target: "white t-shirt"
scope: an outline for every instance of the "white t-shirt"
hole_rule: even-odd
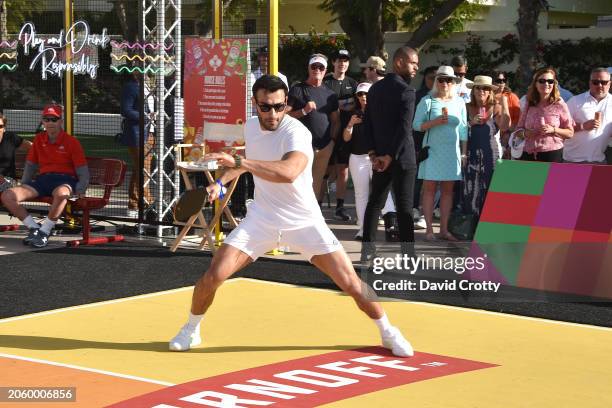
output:
[[[313,189],[312,166],[314,155],[311,143],[312,136],[310,132],[302,123],[286,114],[278,128],[274,132],[262,130],[257,117],[247,119],[245,126],[245,134],[246,158],[250,160],[269,161],[280,161],[285,154],[294,151],[300,151],[307,156],[308,162],[303,172],[291,183],[282,183],[270,182],[253,175],[255,184],[254,200],[248,209],[247,218],[252,216],[283,229],[300,228],[324,220]]]
[[[584,161],[597,162],[602,162],[606,160],[605,151],[612,136],[612,95],[609,94],[599,102],[588,92],[572,97],[567,103],[569,111],[574,121],[581,124],[594,118],[596,112],[602,112],[601,125],[598,129],[577,131],[572,138],[565,140],[563,152],[563,159],[567,161],[578,162]]]
[[[458,96],[462,98],[466,104],[470,102],[471,98],[470,97],[470,93],[471,91],[467,86],[468,83],[472,83],[474,82],[464,77],[461,82],[455,85],[456,92]]]

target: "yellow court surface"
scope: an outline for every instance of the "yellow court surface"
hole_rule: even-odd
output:
[[[203,344],[186,353],[167,352],[167,343],[186,320],[192,288],[187,288],[0,320],[0,387],[76,387],[76,402],[52,403],[0,403],[4,406],[96,407],[109,405],[142,407],[263,406],[303,407],[323,405],[341,407],[612,407],[612,329],[437,305],[399,301],[383,303],[392,324],[398,326],[417,350],[414,358],[395,358],[381,350],[377,327],[359,311],[351,299],[334,292],[239,278],[223,284],[202,324]]]

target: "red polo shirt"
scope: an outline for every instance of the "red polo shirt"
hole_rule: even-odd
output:
[[[28,153],[27,160],[31,162],[39,165],[39,174],[52,173],[61,173],[76,176],[76,168],[87,164],[81,144],[77,139],[62,130],[54,143],[50,143],[47,132],[42,132],[36,135],[33,144]]]

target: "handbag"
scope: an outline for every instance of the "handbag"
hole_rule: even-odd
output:
[[[448,231],[454,236],[460,240],[470,241],[473,239],[475,231],[477,226],[478,220],[475,214],[471,213],[464,213],[460,211],[455,211],[451,213],[448,223]]]
[[[426,144],[428,140],[429,134],[429,128],[426,132],[426,137],[425,135],[426,140],[417,155],[417,164],[419,164],[424,161],[429,157],[429,151],[430,147]],[[428,115],[428,121],[430,120],[431,114],[431,107],[430,107]]]

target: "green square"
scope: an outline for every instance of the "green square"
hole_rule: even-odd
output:
[[[534,195],[541,195],[544,189],[550,167],[550,163],[509,160],[503,160],[497,164],[489,191]]]
[[[476,233],[475,240],[494,266],[511,284],[515,284],[518,276],[523,256],[529,237],[531,230],[531,226],[524,226],[496,223],[480,222]]]

